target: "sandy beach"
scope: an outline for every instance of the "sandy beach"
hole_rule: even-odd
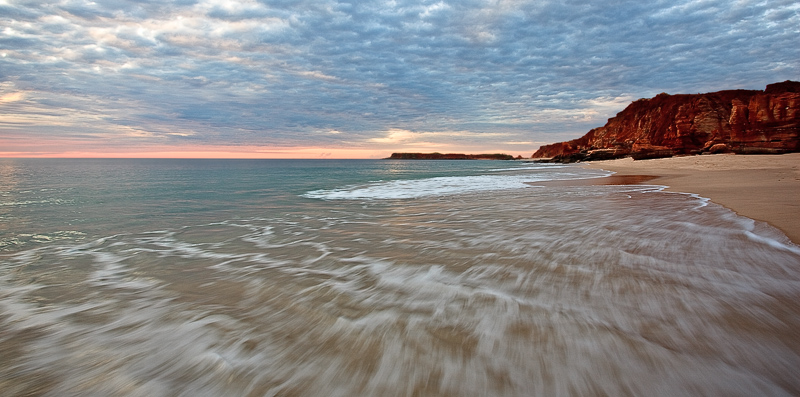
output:
[[[670,187],[666,190],[698,194],[726,207],[744,216],[769,223],[782,231],[796,244],[800,244],[800,152],[781,155],[739,155],[725,154],[678,157],[635,161],[630,158],[609,161],[587,162],[584,167],[609,170],[618,173],[613,177],[620,178],[633,175],[642,180],[636,182],[662,184]],[[642,177],[647,175],[657,177],[649,179]]]

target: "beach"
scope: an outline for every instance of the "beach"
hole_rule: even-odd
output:
[[[697,194],[749,218],[766,222],[782,231],[796,244],[800,243],[800,167],[800,152],[781,155],[740,155],[726,154],[691,156],[635,161],[630,158],[606,161],[587,162],[584,166],[588,168],[608,170],[618,173],[614,177],[649,175],[657,178],[648,179],[643,183],[667,185],[669,191]]]
[[[333,160],[0,159],[0,362],[0,388],[4,395],[149,395],[459,396],[684,395],[800,395],[800,249],[780,230],[709,201],[716,195],[669,182],[666,172],[645,167],[664,163],[683,176],[695,172],[671,164],[708,160],[724,172],[725,162],[763,161],[770,166],[790,157],[720,156],[628,162],[589,164],[615,170],[617,174],[576,164],[477,161]],[[665,192],[663,185],[692,194]]]

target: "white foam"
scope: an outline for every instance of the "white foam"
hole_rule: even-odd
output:
[[[528,182],[538,182],[554,180],[568,180],[600,177],[609,175],[607,171],[595,174],[591,173],[551,172],[522,175],[491,175],[440,177],[412,180],[396,180],[372,183],[367,185],[349,186],[341,188],[316,190],[305,193],[303,197],[328,200],[391,199],[406,199],[490,191],[496,191],[529,188]]]
[[[791,243],[786,244],[775,239],[771,238],[761,235],[746,230],[744,233],[746,237],[754,241],[765,244],[771,247],[776,249],[788,251],[800,255],[800,246],[797,246]]]
[[[506,168],[490,169],[489,171],[495,172],[504,171],[509,171],[532,170],[546,170],[566,168],[570,166],[565,165],[553,164],[538,164],[534,165]]]

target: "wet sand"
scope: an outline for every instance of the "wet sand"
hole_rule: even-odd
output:
[[[783,231],[796,244],[800,244],[800,152],[781,155],[736,155],[728,154],[693,156],[634,161],[630,158],[607,161],[586,162],[584,167],[609,170],[617,173],[614,177],[619,180],[667,185],[669,191],[694,193],[711,200],[749,218],[764,221]],[[639,180],[643,175],[651,175],[657,178]]]

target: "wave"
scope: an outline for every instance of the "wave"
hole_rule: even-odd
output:
[[[411,180],[396,180],[376,182],[364,185],[353,185],[340,188],[312,190],[301,196],[308,198],[330,200],[371,200],[394,199],[407,199],[481,192],[519,189],[532,187],[527,183],[560,180],[572,180],[604,177],[612,174],[608,171],[596,170],[585,170],[573,168],[569,171],[553,171],[537,167],[540,172],[518,175],[484,175],[439,177]]]

